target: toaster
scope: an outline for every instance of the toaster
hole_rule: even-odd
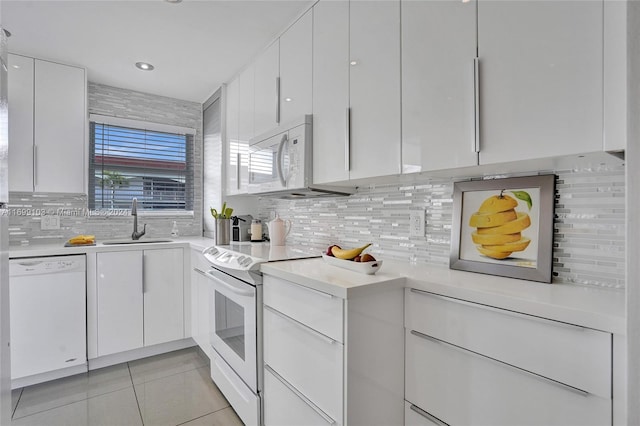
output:
[[[251,236],[250,232],[251,228],[251,223],[254,218],[250,215],[242,215],[238,216],[232,216],[232,242],[242,242],[251,240]]]

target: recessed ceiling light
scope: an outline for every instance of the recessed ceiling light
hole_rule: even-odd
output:
[[[293,99],[288,97],[286,98],[285,99],[286,102],[291,102],[292,100]]]
[[[354,60],[353,59],[350,63],[350,65],[354,66],[357,65],[358,62]]]
[[[154,69],[154,66],[148,63],[144,62],[136,62],[135,66],[139,69],[142,70],[146,71],[150,71]]]
[[[11,66],[15,69],[19,69],[20,67],[20,65],[13,65]]]

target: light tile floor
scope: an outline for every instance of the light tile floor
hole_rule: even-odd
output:
[[[242,426],[243,424],[211,379],[209,373],[209,359],[195,347],[104,368],[69,377],[12,391],[13,415],[11,426],[126,426],[133,425],[158,426],[162,425],[207,426]]]

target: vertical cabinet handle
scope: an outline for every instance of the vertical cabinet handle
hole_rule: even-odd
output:
[[[346,114],[345,137],[345,171],[350,171],[350,147],[351,135],[350,131],[351,129],[351,111],[350,107],[346,107]]]
[[[34,191],[36,190],[37,182],[37,145],[33,145],[33,183]]]
[[[237,158],[236,157],[237,165],[236,176],[237,182],[237,190],[240,190],[241,186],[241,153],[239,152],[236,154]]]
[[[276,77],[276,123],[280,125],[280,77]]]
[[[143,294],[146,293],[145,278],[146,257],[146,255],[143,251],[142,264],[142,292]]]
[[[472,142],[472,151],[478,153],[480,150],[480,75],[479,58],[475,57],[473,61],[474,89],[474,123],[475,133]]]

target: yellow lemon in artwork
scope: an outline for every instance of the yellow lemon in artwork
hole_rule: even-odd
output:
[[[517,200],[510,196],[503,194],[504,189],[500,194],[487,198],[480,206],[477,212],[472,214],[469,221],[469,225],[477,229],[470,235],[479,252],[485,256],[500,260],[509,257],[512,253],[525,250],[528,246],[531,240],[521,235],[521,231],[529,227],[531,223],[529,215],[523,212],[516,212]]]
[[[513,209],[518,206],[518,202],[513,198],[508,195],[504,195],[500,194],[502,195],[497,195],[487,198],[481,205],[478,210],[479,213],[494,213],[501,212]]]

